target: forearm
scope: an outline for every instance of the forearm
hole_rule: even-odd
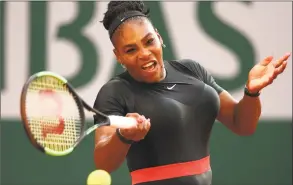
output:
[[[249,135],[253,134],[256,129],[261,113],[261,105],[260,98],[258,97],[252,97],[245,95],[243,97],[238,103],[235,108],[234,117],[234,123],[236,128],[239,135]]]
[[[94,152],[94,158],[95,164],[98,169],[102,169],[111,172],[117,169],[123,162],[131,145],[130,144],[126,144],[120,141],[118,137],[115,132],[115,128],[107,128],[107,134],[100,136],[96,140],[96,142]]]

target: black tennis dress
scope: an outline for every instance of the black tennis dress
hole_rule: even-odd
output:
[[[164,61],[166,72],[166,78],[159,83],[149,84],[138,82],[131,77],[127,71],[113,78],[102,87],[97,96],[94,105],[95,108],[108,115],[119,115],[124,116],[128,113],[137,113],[151,119],[151,128],[145,139],[135,143],[131,146],[127,155],[127,163],[130,173],[142,169],[199,160],[209,156],[209,140],[212,127],[219,111],[220,102],[219,95],[223,90],[215,81],[211,75],[198,63],[192,60],[185,59],[176,61]],[[209,170],[204,173],[140,183],[136,185],[210,185],[212,180],[212,172]]]

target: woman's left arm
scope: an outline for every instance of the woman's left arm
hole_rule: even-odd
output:
[[[257,127],[258,122],[261,114],[261,103],[259,98],[257,95],[262,89],[272,83],[276,77],[284,71],[286,67],[287,63],[287,59],[290,57],[291,53],[288,53],[278,60],[273,62],[273,57],[269,56],[259,63],[254,66],[249,73],[248,78],[246,85],[247,90],[243,97],[240,101],[235,100],[227,91],[220,92],[220,108],[219,113],[217,119],[223,124],[237,135],[250,135],[254,133]]]

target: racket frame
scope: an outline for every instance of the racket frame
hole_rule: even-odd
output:
[[[24,124],[23,124],[26,134],[33,145],[36,148],[40,151],[49,155],[54,156],[63,156],[67,155],[73,151],[76,146],[80,143],[82,139],[93,131],[97,128],[101,126],[105,126],[110,125],[110,120],[108,116],[97,110],[88,105],[74,90],[72,86],[68,82],[65,78],[55,73],[48,71],[42,71],[32,75],[25,83],[22,89],[20,101],[20,109],[21,117],[23,121]],[[36,79],[41,77],[43,76],[49,76],[58,79],[58,80],[63,82],[63,84],[68,90],[71,94],[77,105],[80,117],[81,125],[81,134],[73,146],[69,147],[68,149],[61,152],[58,151],[58,152],[46,147],[41,146],[34,138],[34,135],[31,133],[26,113],[26,98],[28,89],[31,83],[32,82]],[[88,128],[86,126],[85,117],[85,113],[84,109],[85,109],[94,114],[104,119],[104,121],[98,124],[99,123],[94,122],[94,125]]]

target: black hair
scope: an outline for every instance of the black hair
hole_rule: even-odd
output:
[[[110,37],[111,39],[111,36],[115,30],[121,24],[123,23],[122,21],[122,19],[120,24],[118,22],[117,26],[118,25],[114,30],[111,30],[111,27],[113,23],[119,17],[128,16],[126,15],[130,12],[138,12],[133,16],[131,16],[131,19],[135,19],[143,17],[148,17],[149,15],[150,10],[149,9],[143,2],[144,1],[110,1],[108,4],[107,10],[102,21],[104,28],[109,31]]]

